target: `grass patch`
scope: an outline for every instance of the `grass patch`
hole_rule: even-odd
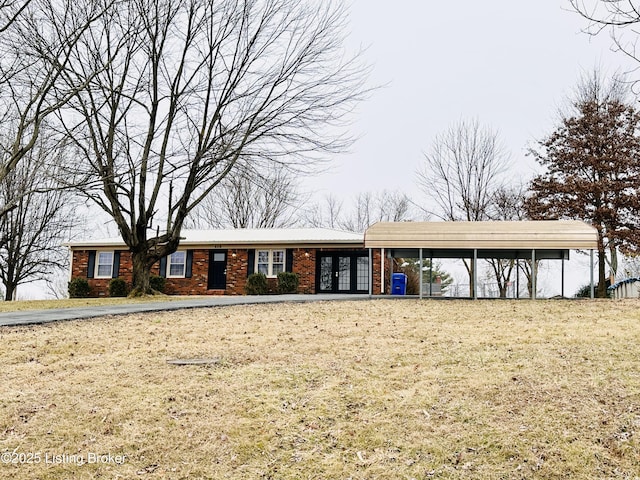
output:
[[[159,301],[176,301],[197,298],[193,296],[150,295],[145,297],[131,298],[122,297],[116,298],[107,297],[101,298],[83,298],[52,300],[31,300],[0,302],[0,313],[30,310],[42,310],[64,308],[70,308],[96,306],[114,305],[144,303]]]
[[[159,479],[350,478],[354,479],[503,478],[635,478],[640,468],[640,312],[637,301],[407,301],[377,300],[369,302],[258,305],[134,315],[109,319],[1,329],[3,384],[0,394],[0,452],[77,456],[86,459],[89,454],[126,456],[124,463],[0,464],[0,477],[23,479],[155,478]],[[166,362],[173,359],[217,358],[216,364],[177,366]]]

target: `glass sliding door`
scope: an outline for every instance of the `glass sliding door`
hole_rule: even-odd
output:
[[[369,289],[369,282],[370,270],[368,252],[359,251],[355,252],[319,252],[317,257],[316,290],[319,293],[368,293]]]
[[[330,256],[321,256],[319,262],[319,281],[318,286],[320,292],[333,292],[333,258]]]

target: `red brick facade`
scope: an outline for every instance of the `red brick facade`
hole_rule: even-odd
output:
[[[213,290],[208,288],[209,266],[209,249],[192,249],[193,257],[191,267],[191,278],[166,278],[165,293],[172,295],[244,295],[249,267],[249,250],[245,248],[231,248],[227,250],[226,286],[225,290]],[[299,274],[299,282],[298,293],[305,294],[312,294],[317,292],[316,278],[317,252],[355,251],[352,249],[320,248],[294,248],[291,252],[293,260],[293,272]],[[88,279],[93,297],[108,296],[108,286],[111,279],[88,278],[89,254],[93,250],[85,249],[74,249],[72,255],[71,276]],[[129,251],[120,250],[120,262],[117,276],[125,280],[129,285],[132,281],[132,266],[131,255]],[[382,277],[380,269],[381,250],[373,250],[373,294],[380,294]],[[268,282],[271,294],[277,291],[277,280],[269,278]],[[152,270],[152,275],[158,275],[160,266],[156,264]]]

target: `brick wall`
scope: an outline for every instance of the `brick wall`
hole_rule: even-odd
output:
[[[192,275],[190,278],[166,278],[165,294],[174,295],[205,295],[209,293],[215,293],[212,291],[208,291],[208,270],[209,254],[208,250],[193,250]],[[154,267],[155,272],[153,274],[157,275],[159,272],[159,264]]]
[[[227,286],[225,290],[208,290],[209,249],[195,249],[193,253],[192,278],[167,278],[165,292],[172,295],[244,295],[247,278],[248,266],[248,249],[227,249]],[[299,284],[298,293],[305,294],[312,294],[316,292],[316,260],[318,251],[338,251],[342,249],[331,249],[295,248],[293,252],[293,272],[299,275]],[[72,277],[87,278],[89,250],[73,250]],[[118,276],[126,281],[130,286],[133,276],[131,254],[127,251],[120,251],[120,265]],[[93,278],[88,280],[91,290],[91,297],[108,296],[108,285],[111,279],[99,279]],[[380,266],[380,250],[373,250],[373,294],[380,294],[381,277]],[[268,279],[270,292],[275,293],[277,289],[277,279]],[[152,269],[152,275],[159,275],[159,266],[157,263]]]
[[[248,263],[248,250],[244,249],[230,249],[227,254],[227,265],[226,288],[223,294],[232,295],[244,295],[247,281]]]
[[[372,294],[375,295],[381,295],[381,287],[383,278],[382,273],[380,268],[381,264],[381,249],[375,249],[372,253],[373,270],[372,268],[373,275]]]
[[[299,274],[299,282],[298,293],[307,294],[311,294],[315,293],[316,258],[316,249],[304,249],[300,248],[293,251],[293,272]]]

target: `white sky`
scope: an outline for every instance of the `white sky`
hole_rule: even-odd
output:
[[[436,134],[461,119],[475,118],[499,133],[514,162],[513,177],[525,180],[531,177],[536,162],[525,156],[526,148],[552,131],[557,122],[558,109],[576,86],[581,75],[598,67],[607,74],[629,71],[632,65],[623,54],[611,51],[612,43],[607,32],[594,39],[581,31],[588,23],[571,9],[567,0],[539,0],[535,1],[491,0],[482,2],[475,0],[442,1],[426,0],[398,0],[392,3],[380,0],[351,0],[351,40],[354,49],[361,45],[367,47],[366,59],[373,67],[370,85],[389,84],[360,106],[353,129],[360,137],[349,154],[336,157],[329,172],[306,181],[306,185],[320,194],[334,193],[340,198],[349,198],[354,192],[405,189],[418,199],[412,176]]]

